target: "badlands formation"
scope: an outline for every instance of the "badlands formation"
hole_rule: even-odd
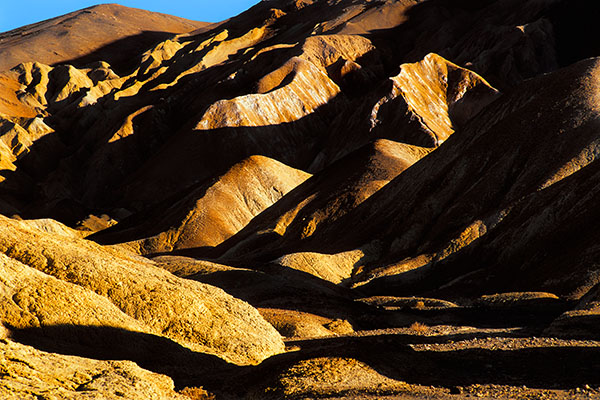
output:
[[[600,399],[600,164],[600,48],[597,41],[599,5],[581,0],[264,0],[240,15],[219,23],[208,24],[111,4],[97,6],[0,34],[0,399],[447,399],[471,397],[494,399]]]

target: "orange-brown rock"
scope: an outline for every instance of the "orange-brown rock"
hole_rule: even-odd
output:
[[[433,145],[437,146],[447,140],[457,127],[462,125],[474,116],[497,97],[498,92],[493,88],[482,78],[476,74],[452,63],[435,54],[428,54],[422,61],[411,64],[403,64],[399,75],[391,78],[393,86],[391,92],[374,106],[372,113],[372,125],[375,130],[380,123],[384,122],[388,128],[402,126],[402,122],[398,119],[407,117],[402,115],[398,116],[393,115],[405,107],[413,120],[417,119],[420,123],[423,130]],[[402,105],[392,104],[401,101]],[[392,118],[392,122],[385,119]]]
[[[154,210],[150,217],[139,222],[139,217],[120,224],[112,230],[93,236],[92,239],[102,243],[126,243],[129,248],[141,254],[159,253],[205,246],[210,247],[218,245],[241,230],[254,217],[276,202],[291,190],[306,180],[310,175],[263,156],[252,156],[234,166],[226,173],[214,181],[201,186],[175,204],[163,210]],[[152,236],[134,240],[137,236],[145,236],[154,231],[160,231]]]
[[[0,71],[6,71],[23,62],[40,62],[46,64],[60,64],[75,61],[79,66],[92,61],[103,60],[108,61],[116,65],[128,65],[141,48],[150,47],[154,42],[162,40],[171,35],[193,31],[208,24],[153,12],[120,6],[115,3],[95,6],[0,34],[0,51],[3,55],[0,65]]]
[[[289,62],[292,66],[283,66],[290,71],[285,75],[291,78],[287,84],[264,93],[246,95],[228,100],[221,100],[211,105],[195,127],[198,135],[202,135],[206,131],[229,127],[250,127],[271,126],[294,122],[312,113],[320,107],[326,104],[340,92],[338,86],[333,82],[313,64],[299,59],[292,58]]]
[[[272,207],[255,219],[243,230],[229,242],[224,243],[222,249],[228,249],[223,258],[236,258],[247,252],[267,252],[283,242],[292,242],[311,237],[319,228],[321,223],[337,220],[359,206],[393,179],[432,150],[386,140],[379,140],[349,155],[308,180],[290,193]],[[329,257],[325,254],[303,254],[291,255],[279,261],[283,263],[338,283],[350,277],[355,267],[359,266],[364,255],[360,249],[350,249],[356,250],[339,257]],[[319,258],[329,266],[319,274],[319,269],[314,262]],[[258,249],[253,243],[266,243]]]

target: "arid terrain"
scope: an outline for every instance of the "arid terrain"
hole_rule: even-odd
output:
[[[600,44],[600,4],[586,0],[263,0],[247,11],[223,22],[208,24],[108,3],[0,34],[0,398],[9,400],[108,399],[581,399],[600,398]]]

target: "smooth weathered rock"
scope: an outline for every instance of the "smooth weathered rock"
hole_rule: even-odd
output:
[[[365,256],[364,252],[360,250],[355,250],[331,255],[312,252],[305,252],[288,254],[279,258],[273,262],[286,267],[302,271],[316,276],[334,283],[339,284],[349,279],[357,266],[358,266]]]

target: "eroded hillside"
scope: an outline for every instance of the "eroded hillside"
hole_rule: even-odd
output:
[[[584,398],[600,396],[599,339],[600,232],[598,228],[600,101],[600,49],[592,42],[598,6],[590,2],[558,0],[268,0],[227,21],[211,25],[114,5],[97,6],[0,35],[0,350],[0,396],[8,398],[258,398],[262,399],[361,398]]]

